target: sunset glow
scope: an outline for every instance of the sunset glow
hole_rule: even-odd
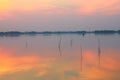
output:
[[[120,80],[120,0],[0,0],[0,80]]]
[[[57,30],[67,30],[69,27],[69,31],[70,30],[84,29],[87,30],[91,28],[98,29],[104,28],[109,29],[109,28],[114,29],[119,29],[119,27],[120,23],[118,22],[120,18],[120,0],[109,0],[111,1],[105,0],[57,0],[33,0],[0,0],[0,31],[12,30],[14,29],[20,31],[24,30],[25,31],[36,30],[40,31]],[[28,26],[29,28],[28,30],[25,26]],[[30,27],[33,26],[35,27]]]
[[[81,0],[83,1],[77,0],[64,0],[66,1],[62,0],[57,1],[55,0],[35,0],[33,3],[33,0],[16,0],[18,1],[14,0],[0,0],[0,12],[3,12],[4,11],[8,13],[12,13],[17,11],[18,12],[22,13],[28,12],[29,13],[27,14],[31,13],[31,12],[38,13],[47,13],[48,11],[53,12],[57,12],[55,11],[61,12],[65,14],[67,13],[68,14],[72,14],[70,13],[75,14],[88,15],[101,14],[105,14],[103,15],[112,14],[110,15],[120,14],[120,1],[118,0],[110,0],[112,1],[104,0]],[[2,16],[7,16],[6,13],[0,13],[0,18],[4,17]],[[56,13],[55,13],[53,14],[58,14]],[[27,11],[32,11],[30,12]],[[14,15],[16,15],[15,13]]]
[[[79,54],[75,55],[76,56],[77,58],[68,62],[67,61],[67,55],[66,56],[66,60],[63,62],[59,62],[59,57],[58,59],[51,56],[51,58],[46,57],[42,57],[35,55],[28,56],[28,55],[20,57],[18,56],[19,57],[12,56],[15,55],[10,53],[14,53],[10,51],[8,52],[4,51],[1,47],[0,52],[0,65],[1,63],[0,70],[0,75],[1,77],[8,74],[13,74],[14,76],[16,72],[22,72],[36,70],[38,71],[31,76],[32,77],[44,77],[44,76],[49,74],[52,78],[54,74],[57,73],[58,78],[62,80],[63,80],[67,79],[64,77],[70,74],[67,72],[71,72],[74,76],[68,77],[68,80],[75,80],[82,79],[80,80],[89,79],[110,79],[116,77],[118,77],[118,75],[113,75],[111,71],[118,71],[120,70],[119,68],[120,66],[118,61],[111,58],[108,56],[111,55],[112,57],[112,53],[104,52],[108,55],[103,56],[101,60],[101,65],[98,64],[98,61],[96,53],[92,51],[86,51],[84,55],[83,67],[83,71],[81,73],[80,64],[80,58],[77,57],[77,56],[81,56],[79,55],[80,51],[74,52]],[[83,76],[87,78],[77,77],[77,76],[78,75],[85,75]],[[65,72],[66,75],[63,75],[63,72],[64,70]],[[54,71],[51,72],[49,71],[50,69]],[[115,52],[115,50],[110,51],[113,52]],[[56,63],[59,63],[59,65],[57,64],[56,66]],[[67,65],[64,64],[67,62],[67,64]],[[50,76],[46,77],[49,78],[50,78]],[[59,66],[61,66],[60,68],[59,70]],[[28,73],[27,73],[28,75],[30,74]],[[26,54],[25,52],[24,54]],[[46,54],[48,54],[47,52]],[[116,57],[115,55],[114,57]],[[71,66],[72,64],[73,66]],[[48,78],[47,80],[49,80]],[[73,68],[74,67],[74,70]],[[76,77],[75,76],[76,74]]]

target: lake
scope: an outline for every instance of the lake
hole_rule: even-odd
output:
[[[72,34],[54,35],[56,34],[48,35],[44,35],[40,34],[41,35],[23,35],[16,37],[18,36],[1,36],[0,39],[0,80],[120,80],[120,35],[118,34],[97,35],[93,34],[80,35],[76,34]]]

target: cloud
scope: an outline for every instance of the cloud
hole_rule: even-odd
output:
[[[120,14],[119,12],[120,8],[120,4],[119,6],[120,2],[119,0],[110,0],[112,1],[104,0],[78,0],[78,2],[76,2],[76,6],[80,7],[82,8],[78,8],[78,12],[77,10],[78,14],[81,14],[86,15],[84,14],[89,15],[93,14],[91,15],[97,14],[95,15],[100,14],[105,14],[114,13],[112,14],[113,16],[115,12],[116,14]]]

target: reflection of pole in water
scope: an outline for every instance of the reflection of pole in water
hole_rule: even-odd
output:
[[[22,47],[23,49],[22,48],[21,53],[27,53],[28,51],[28,42],[26,42],[28,41],[24,42]]]
[[[25,47],[28,48],[28,42],[26,42]]]
[[[100,43],[100,39],[98,39],[98,53],[99,65],[101,62],[100,63],[101,60],[101,48]]]
[[[71,48],[73,44],[73,40],[71,38],[70,43]]]
[[[61,47],[61,43],[62,39],[61,36],[59,42],[58,47],[60,55],[61,56],[62,56]]]
[[[81,70],[82,72],[83,60],[83,54],[82,45],[80,46],[81,54],[81,59],[80,57],[81,61]]]

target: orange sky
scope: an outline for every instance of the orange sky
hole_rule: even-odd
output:
[[[91,28],[94,29],[119,29],[120,23],[118,22],[120,19],[120,0],[0,0],[0,31],[13,30],[18,30],[20,31],[27,30],[25,31],[34,30],[46,31],[51,30],[69,30],[67,29],[74,30],[79,29],[88,30],[90,29],[90,26],[92,26]],[[34,28],[32,27],[29,26],[34,26]],[[42,26],[42,27],[39,26],[43,25]],[[92,18],[92,22],[91,20]],[[76,25],[76,29],[75,27]],[[26,27],[27,26],[29,27]],[[81,26],[83,27],[80,27]]]
[[[119,14],[120,12],[120,0],[58,0],[60,1],[52,0],[33,0],[35,1],[31,0],[0,0],[0,19],[2,19],[6,17],[9,17],[9,14],[11,14],[15,11],[21,12],[22,13],[26,13],[30,11],[32,12],[34,11],[35,13],[39,12],[43,13],[47,13],[49,11],[53,12],[58,12],[64,14],[68,13],[69,15],[70,13],[75,14],[89,15],[93,14],[92,15],[96,13],[105,14]],[[56,14],[58,13],[54,13]]]

